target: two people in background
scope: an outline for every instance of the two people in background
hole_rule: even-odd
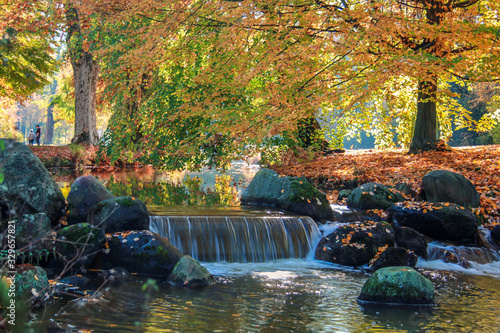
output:
[[[29,146],[30,145],[34,145],[34,140],[36,140],[38,146],[40,146],[40,143],[41,129],[39,125],[36,125],[36,132],[33,131],[33,129],[31,129],[28,135]]]

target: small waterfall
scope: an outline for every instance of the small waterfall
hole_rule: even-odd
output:
[[[486,264],[500,261],[500,254],[496,251],[490,248],[482,247],[453,246],[438,242],[431,242],[428,247],[428,261],[437,260],[442,260],[448,263],[455,263],[465,268],[473,268],[478,264]]]
[[[257,217],[227,216],[150,216],[150,230],[157,233],[166,238],[183,253],[189,254],[194,258],[203,262],[261,262],[292,258],[305,258],[315,245],[315,241],[319,238],[320,233],[315,221],[308,217]]]

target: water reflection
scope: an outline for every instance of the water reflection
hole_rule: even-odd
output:
[[[97,304],[77,305],[71,302],[57,318],[58,322],[78,328],[92,329],[98,332],[358,332],[498,332],[500,301],[497,295],[500,281],[490,276],[479,276],[433,271],[424,271],[436,287],[436,306],[431,308],[395,307],[361,307],[355,301],[367,276],[363,272],[341,270],[325,264],[307,260],[285,260],[271,263],[255,264],[238,264],[216,263],[207,265],[212,272],[226,272],[218,276],[219,284],[202,290],[186,290],[173,288],[158,281],[160,289],[147,297],[141,287],[144,280],[138,280],[118,289],[111,289],[103,296],[108,302]]]

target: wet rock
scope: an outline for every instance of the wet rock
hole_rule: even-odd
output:
[[[104,228],[106,233],[112,233],[131,230],[149,230],[149,213],[144,203],[140,200],[134,197],[128,196],[116,197],[101,201],[93,206],[87,216],[87,221],[92,224]]]
[[[409,266],[414,268],[417,264],[418,258],[414,252],[404,248],[396,247],[387,247],[373,263],[371,266],[371,268],[376,270],[381,268],[395,266]]]
[[[98,272],[98,280],[99,284],[103,284],[114,285],[120,284],[130,279],[131,275],[126,269],[119,267],[116,267],[109,269]]]
[[[102,257],[103,268],[121,267],[132,273],[143,275],[167,277],[172,271],[177,263],[184,255],[167,240],[158,234],[148,231],[132,231],[120,233],[107,234],[109,247],[105,252]]]
[[[84,276],[80,275],[73,275],[62,278],[59,282],[68,286],[73,287],[82,288],[86,287],[89,283],[90,279]]]
[[[472,242],[477,231],[477,227],[476,216],[470,211],[460,206],[450,203],[434,203],[430,204],[414,203],[407,203],[403,204],[397,204],[391,207],[388,211],[395,222],[401,226],[409,227],[435,240],[443,240],[465,242]]]
[[[392,192],[387,186],[376,183],[366,183],[354,189],[347,199],[347,204],[349,208],[356,209],[386,209],[398,201],[402,201],[405,199],[398,193]]]
[[[305,215],[317,220],[323,221],[332,217],[333,213],[325,194],[321,192],[312,186],[307,179],[295,177],[280,177],[275,171],[268,169],[261,169],[254,177],[252,181],[244,192],[241,197],[241,203],[245,205],[260,205],[278,207],[300,215]]]
[[[169,282],[174,285],[180,287],[196,288],[211,285],[215,283],[214,277],[210,274],[206,268],[202,266],[199,262],[188,255],[184,255],[178,262],[175,266],[169,278]]]
[[[337,200],[339,201],[343,199],[347,199],[352,192],[352,190],[348,189],[344,189],[339,192]]]
[[[427,248],[428,246],[424,236],[415,230],[411,228],[407,227],[402,227],[396,224],[392,224],[395,234],[395,242],[397,246],[413,251],[416,255],[421,257],[427,260]]]
[[[68,264],[75,267],[90,267],[97,254],[103,250],[106,242],[105,234],[103,229],[94,226],[87,223],[80,223],[57,230],[55,246],[57,256],[56,267],[62,268]]]
[[[397,305],[401,304],[410,305],[434,305],[434,288],[431,282],[411,267],[403,266],[397,267],[387,267],[377,270],[365,283],[358,298],[358,302],[363,303],[379,303],[391,305]]]
[[[67,220],[68,224],[74,224],[83,222],[87,222],[87,215],[94,205],[103,200],[109,199],[115,197],[112,193],[104,187],[98,179],[92,176],[83,176],[76,179],[71,186],[71,188],[67,198],[68,204],[68,208],[66,220]]]
[[[0,163],[4,177],[4,181],[0,189],[0,206],[1,220],[11,217],[15,218],[25,214],[45,213],[51,221],[54,226],[64,214],[65,204],[65,200],[59,187],[37,156],[33,153],[29,147],[22,143],[16,142],[12,140],[0,139],[1,143],[5,149],[0,149]]]
[[[368,264],[371,259],[379,252],[379,248],[394,246],[394,231],[388,222],[374,222],[368,221],[366,222],[357,222],[348,224],[340,227],[332,233],[322,238],[319,243],[315,251],[315,259],[322,260],[342,265],[353,266],[359,266]]]
[[[436,170],[428,173],[424,176],[422,180],[426,201],[433,202],[450,202],[465,207],[479,207],[479,195],[474,185],[466,178],[460,174],[445,170]]]
[[[491,229],[491,233],[490,235],[492,240],[498,244],[500,244],[500,225],[496,225]]]

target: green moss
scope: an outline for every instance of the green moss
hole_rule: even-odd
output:
[[[307,179],[300,177],[302,178],[290,178],[290,189],[292,194],[290,197],[290,201],[297,202],[301,202],[307,199],[319,197],[319,191],[310,184]]]
[[[122,206],[127,207],[131,207],[133,206],[135,202],[132,198],[133,197],[122,197],[124,198],[120,198],[116,201]]]

